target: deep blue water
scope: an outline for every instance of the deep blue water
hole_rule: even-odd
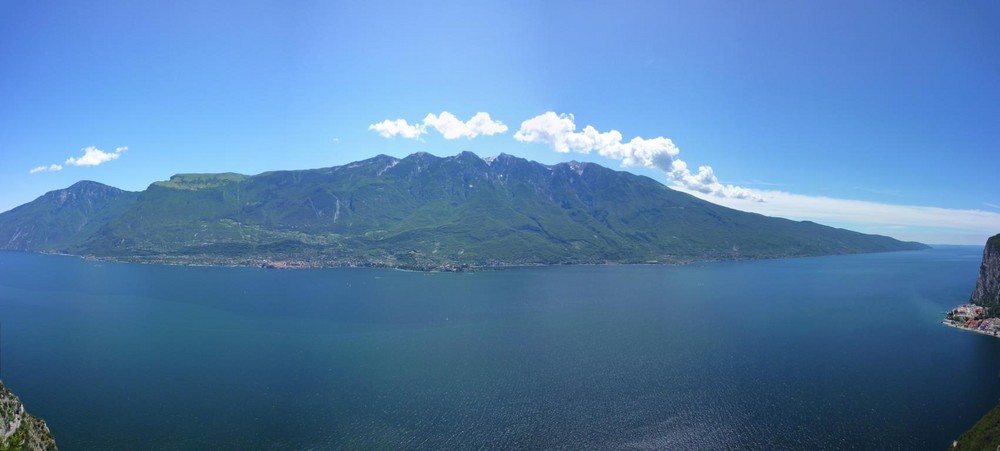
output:
[[[2,324],[2,378],[34,414],[45,417],[63,450],[90,449],[568,448],[747,449],[942,449],[1000,400],[1000,340],[941,326],[942,312],[968,298],[977,276],[981,247],[942,247],[927,251],[682,266],[580,266],[514,269],[466,274],[422,273],[370,269],[294,270],[154,266],[92,262],[71,258],[0,252],[0,320]]]

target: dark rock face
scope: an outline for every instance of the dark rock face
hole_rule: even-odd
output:
[[[24,451],[42,451],[57,450],[54,439],[45,422],[41,419],[28,414],[17,396],[8,390],[0,382],[0,450]]]
[[[989,239],[985,247],[979,276],[976,287],[971,297],[971,302],[980,305],[988,307],[993,307],[1000,306],[1000,233]]]

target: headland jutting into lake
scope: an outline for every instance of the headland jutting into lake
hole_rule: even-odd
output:
[[[971,304],[962,304],[949,312],[943,322],[943,324],[953,327],[996,337],[1000,336],[1000,318],[988,316],[988,309],[982,306]]]
[[[947,313],[943,323],[949,326],[993,336],[1000,336],[1000,235],[995,235],[988,240],[984,249],[977,283],[968,303],[956,307]]]
[[[995,235],[988,240],[985,246],[976,287],[970,298],[970,302],[959,306],[951,310],[943,321],[945,325],[1000,338],[1000,235]],[[952,445],[952,450],[979,450],[1000,448],[1000,406],[997,406],[980,419],[973,427],[961,435]]]

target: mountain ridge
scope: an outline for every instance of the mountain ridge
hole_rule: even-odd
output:
[[[235,173],[174,175],[168,180],[151,183],[143,192],[128,192],[86,181],[48,194],[0,215],[0,249],[55,252],[126,261],[271,266],[381,266],[418,269],[449,269],[563,263],[662,263],[784,257],[920,249],[924,245],[823,226],[728,209],[673,190],[652,179],[590,163],[571,162],[545,165],[504,153],[484,159],[468,151],[442,158],[421,151],[401,159],[384,155],[329,168],[266,172],[251,176]],[[87,200],[67,207],[45,199],[70,198]]]

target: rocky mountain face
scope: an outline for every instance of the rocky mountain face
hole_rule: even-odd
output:
[[[976,287],[971,296],[971,302],[980,305],[988,307],[1000,307],[1000,233],[988,239],[987,243],[985,247],[979,276]]]
[[[0,249],[56,252],[140,262],[292,266],[381,266],[417,269],[445,269],[563,263],[664,263],[821,255],[920,249],[926,246],[824,226],[732,210],[670,189],[655,180],[591,163],[574,162],[546,165],[504,154],[488,159],[466,152],[448,158],[419,153],[400,159],[383,155],[350,164],[323,169],[269,172],[252,176],[236,174],[178,174],[137,194],[86,182],[47,194],[35,201],[0,215]]]
[[[16,396],[0,383],[0,451],[48,451],[57,449],[55,441],[45,422],[41,418],[34,417],[27,413],[23,405]]]

